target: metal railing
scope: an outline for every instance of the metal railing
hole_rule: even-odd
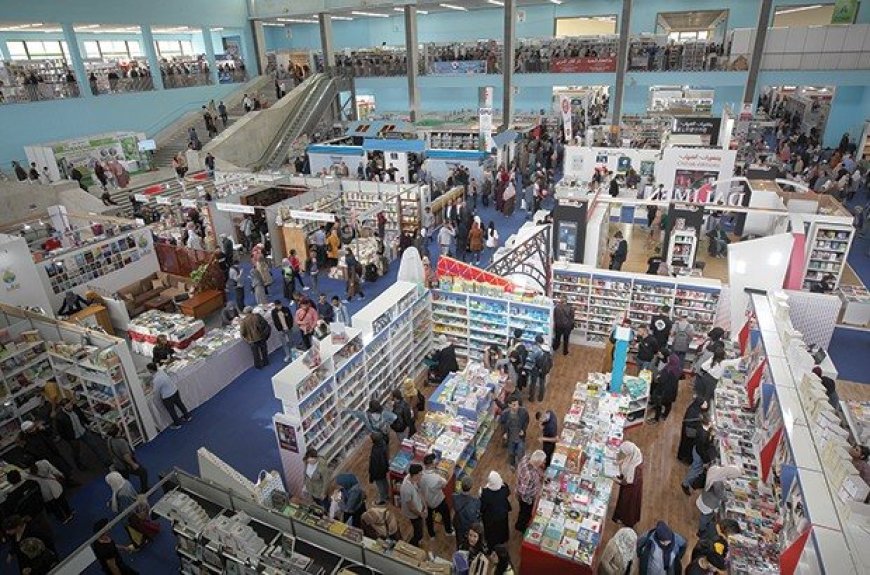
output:
[[[211,85],[212,84],[210,74],[205,72],[192,72],[188,73],[176,73],[170,74],[168,73],[163,76],[164,89],[172,89]]]
[[[0,104],[12,104],[75,98],[80,96],[79,85],[75,82],[46,82],[6,85],[0,82]]]

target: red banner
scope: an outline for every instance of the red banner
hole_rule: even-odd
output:
[[[596,57],[592,58],[584,57],[576,58],[555,58],[550,61],[550,73],[589,73],[616,72],[616,57]]]
[[[439,277],[444,276],[451,276],[460,277],[466,280],[479,282],[505,288],[505,291],[513,291],[514,286],[510,281],[482,269],[451,258],[446,256],[439,256],[437,266],[437,273]]]

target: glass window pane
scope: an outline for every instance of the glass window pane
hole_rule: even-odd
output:
[[[97,59],[101,57],[99,45],[98,41],[92,41],[84,41],[83,44],[86,59]]]
[[[140,57],[143,55],[141,49],[139,41],[127,41],[128,51],[131,57]]]
[[[24,41],[6,41],[7,50],[11,59],[15,60],[26,59],[28,58],[26,49]]]
[[[69,54],[68,46],[66,41],[61,41],[60,43],[63,56],[66,61],[69,62],[71,61]]]
[[[192,45],[192,42],[188,41],[180,41],[181,49],[182,54],[187,55],[193,55],[194,53]]]
[[[669,40],[678,41],[680,37],[680,33],[678,32],[670,32],[668,36]]]
[[[26,41],[27,50],[30,57],[34,57],[41,56],[45,54],[45,50],[42,41]]]
[[[699,31],[697,35],[698,39],[705,40],[708,38],[708,31],[704,30],[705,31]]]

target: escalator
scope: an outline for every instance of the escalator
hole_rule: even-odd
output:
[[[336,100],[338,92],[337,80],[328,74],[318,74],[305,81],[299,101],[287,115],[279,131],[258,162],[254,166],[255,170],[274,170],[279,168],[288,160],[288,155],[303,135],[311,133],[323,119],[324,115],[331,111]]]

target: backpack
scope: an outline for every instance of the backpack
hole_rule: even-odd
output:
[[[687,330],[683,329],[679,329],[674,332],[673,337],[673,341],[672,346],[675,351],[687,351],[689,347],[690,343],[689,335]]]
[[[410,418],[410,409],[406,402],[401,402],[399,411],[395,413],[397,417],[391,424],[390,426],[395,432],[400,433],[404,431],[408,426],[408,422]]]
[[[542,350],[541,354],[537,358],[536,362],[536,366],[538,371],[541,376],[546,376],[551,370],[553,366],[553,360],[552,353],[547,350]]]
[[[258,330],[262,336],[262,340],[268,340],[271,334],[272,330],[271,324],[262,317],[263,316],[258,315],[258,320],[257,324]]]

